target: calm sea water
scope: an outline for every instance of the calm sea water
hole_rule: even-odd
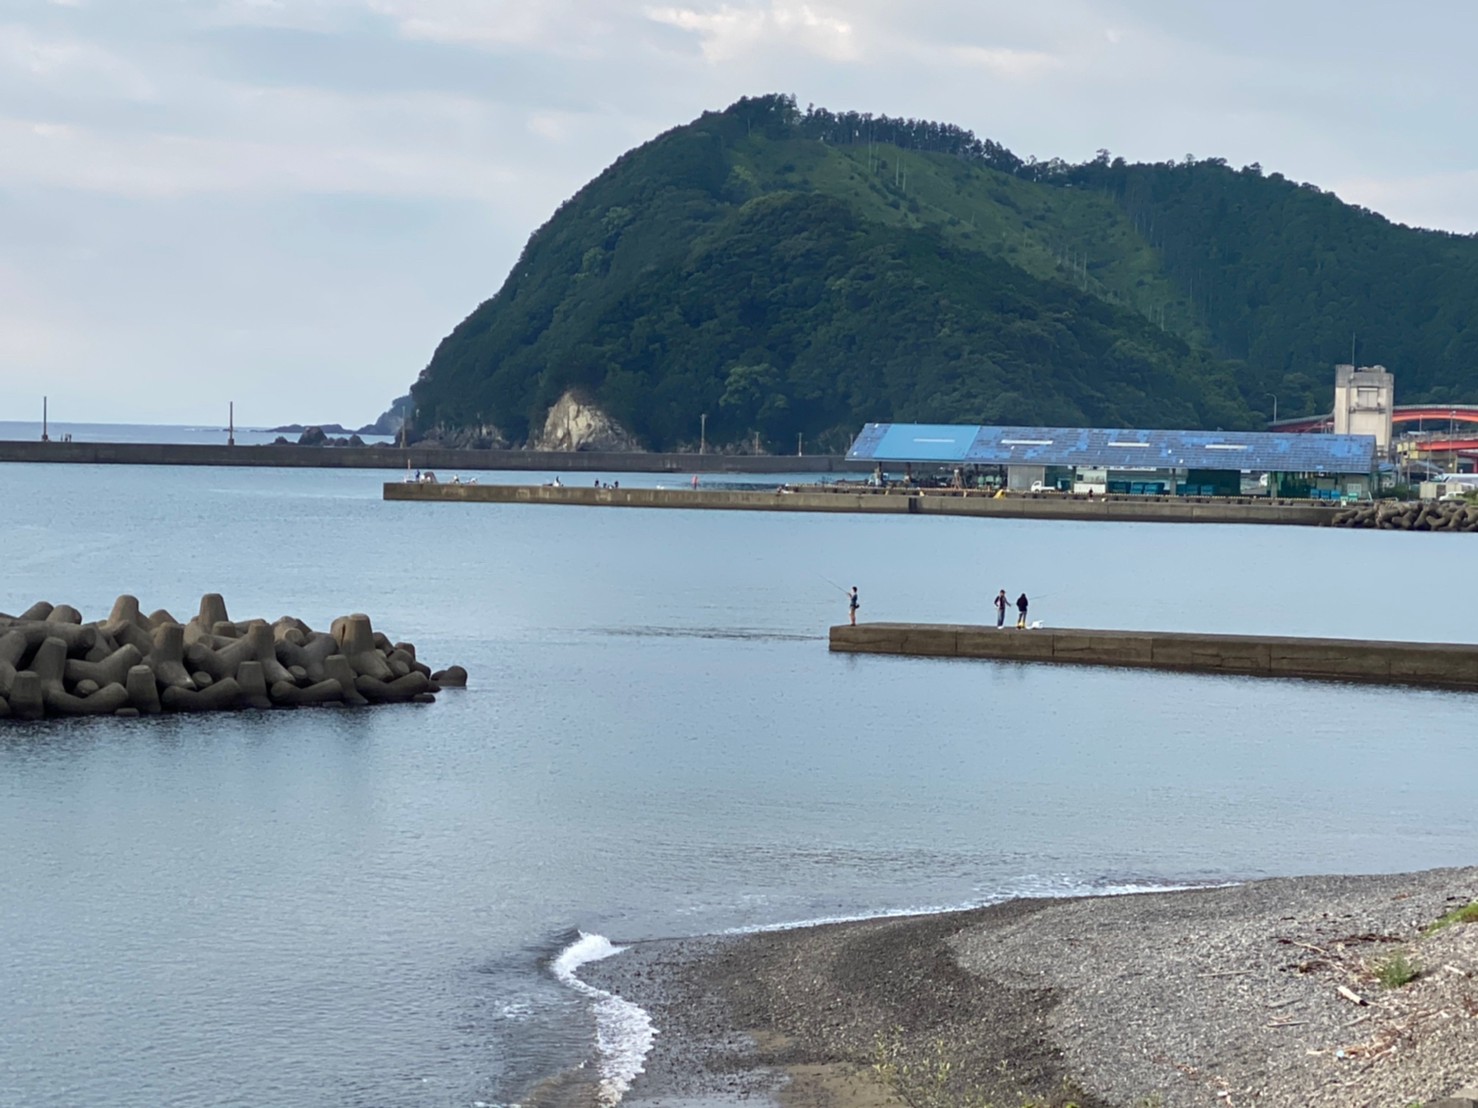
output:
[[[840,586],[860,586],[864,619],[985,620],[996,588],[1036,595],[1032,613],[1050,624],[1465,640],[1476,624],[1471,537],[1310,530],[381,503],[378,473],[0,465],[1,609],[15,611],[42,597],[104,615],[117,591],[185,615],[204,591],[223,591],[234,617],[298,615],[316,624],[358,609],[434,663],[467,665],[473,685],[422,707],[0,728],[0,1106],[466,1106],[517,1102],[538,1080],[590,1058],[618,1079],[649,1033],[640,1014],[578,987],[569,968],[623,940],[993,901],[1016,893],[1060,893],[1313,872],[1397,870],[1471,862],[1478,828],[1469,785],[1478,775],[1472,696],[1326,684],[828,655],[824,628],[845,615]],[[597,1019],[616,1049],[594,1058]]]

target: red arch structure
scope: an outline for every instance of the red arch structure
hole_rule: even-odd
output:
[[[1450,438],[1420,440],[1420,449],[1423,454],[1473,453],[1478,452],[1478,437],[1454,437]]]
[[[1420,421],[1478,423],[1478,405],[1396,405],[1391,416],[1393,424],[1416,422]],[[1333,414],[1329,413],[1321,416],[1287,419],[1267,424],[1269,430],[1286,433],[1301,433],[1324,432],[1331,430],[1333,425]]]

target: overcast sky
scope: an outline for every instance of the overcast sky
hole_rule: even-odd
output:
[[[650,0],[0,0],[0,419],[37,419],[44,392],[58,421],[219,422],[234,398],[239,424],[371,420],[409,386],[443,335],[500,285],[529,234],[567,197],[631,146],[744,95],[789,91],[805,104],[950,121],[1026,155],[1083,160],[1102,147],[1132,160],[1217,156],[1314,183],[1402,222],[1468,233],[1478,231],[1478,84],[1471,55],[1478,28],[1473,0],[1416,0],[1406,5],[1350,0]]]

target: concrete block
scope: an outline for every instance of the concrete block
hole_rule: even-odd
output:
[[[236,679],[242,690],[242,703],[244,707],[261,710],[270,709],[272,705],[262,663],[254,660],[241,662],[236,672]]]
[[[12,717],[23,720],[41,720],[45,714],[45,704],[41,680],[35,672],[24,670],[16,674],[8,699]]]
[[[138,598],[129,594],[120,594],[116,599],[105,624],[111,626],[128,622],[147,632],[149,628],[140,610]]]
[[[898,629],[900,625],[883,623],[864,623],[856,626],[844,625],[833,626],[829,633],[830,646],[832,650],[852,652],[900,653],[902,637]]]
[[[1050,661],[1053,656],[1053,633],[1046,631],[1019,630],[1010,625],[999,630],[992,625],[956,628],[956,655],[961,657],[1015,661]]]
[[[158,714],[162,709],[156,679],[152,670],[148,665],[137,664],[129,669],[125,679],[125,688],[128,695],[128,704],[146,714]]]
[[[179,687],[189,690],[195,687],[184,664],[184,628],[176,623],[157,623],[152,634],[153,649],[144,662],[152,669],[160,687]]]
[[[914,656],[926,656],[949,657],[958,656],[958,634],[955,628],[947,626],[904,625],[899,633],[899,652]]]
[[[68,657],[62,676],[73,684],[79,681],[95,681],[99,686],[111,684],[122,684],[132,668],[144,660],[135,645],[117,647],[119,648],[99,662],[86,662],[76,657]]]
[[[344,703],[356,706],[362,706],[369,702],[366,695],[355,686],[358,675],[347,657],[342,654],[332,654],[324,662],[324,671],[328,679],[338,681],[343,691]]]
[[[218,593],[207,593],[202,596],[197,617],[195,621],[200,627],[212,630],[217,623],[228,622],[229,618],[223,597]]]
[[[1355,680],[1384,680],[1390,677],[1389,657],[1384,651],[1371,649],[1369,644],[1322,639],[1298,640],[1276,639],[1271,641],[1271,672],[1276,675],[1350,679]]]
[[[1220,672],[1244,674],[1266,674],[1271,672],[1271,650],[1267,640],[1238,636],[1202,636],[1186,634],[1155,634],[1152,641],[1151,654],[1152,664],[1158,668],[1206,672]]]
[[[174,686],[165,688],[161,695],[161,703],[166,710],[184,712],[201,712],[237,709],[242,706],[242,689],[234,678],[227,678],[197,691]]]
[[[1058,661],[1109,665],[1150,666],[1153,660],[1153,637],[1145,634],[1064,630],[1052,631],[1053,657]]]
[[[1478,647],[1442,644],[1428,646],[1412,644],[1392,644],[1387,654],[1390,675],[1393,680],[1450,687],[1478,688]]]

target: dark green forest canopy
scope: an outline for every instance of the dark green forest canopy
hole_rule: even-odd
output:
[[[445,338],[412,390],[418,431],[495,425],[514,443],[537,434],[549,405],[571,388],[592,399],[654,449],[695,443],[702,415],[710,438],[789,450],[799,434],[818,447],[842,447],[862,422],[883,420],[1245,428],[1265,422],[1276,395],[1281,416],[1328,410],[1335,364],[1351,356],[1393,369],[1401,402],[1478,399],[1478,239],[1402,227],[1310,186],[1211,160],[1132,166],[1105,153],[1082,165],[1022,159],[997,144],[944,124],[798,108],[790,96],[744,99],[632,150],[569,200],[533,235],[502,288]]]

